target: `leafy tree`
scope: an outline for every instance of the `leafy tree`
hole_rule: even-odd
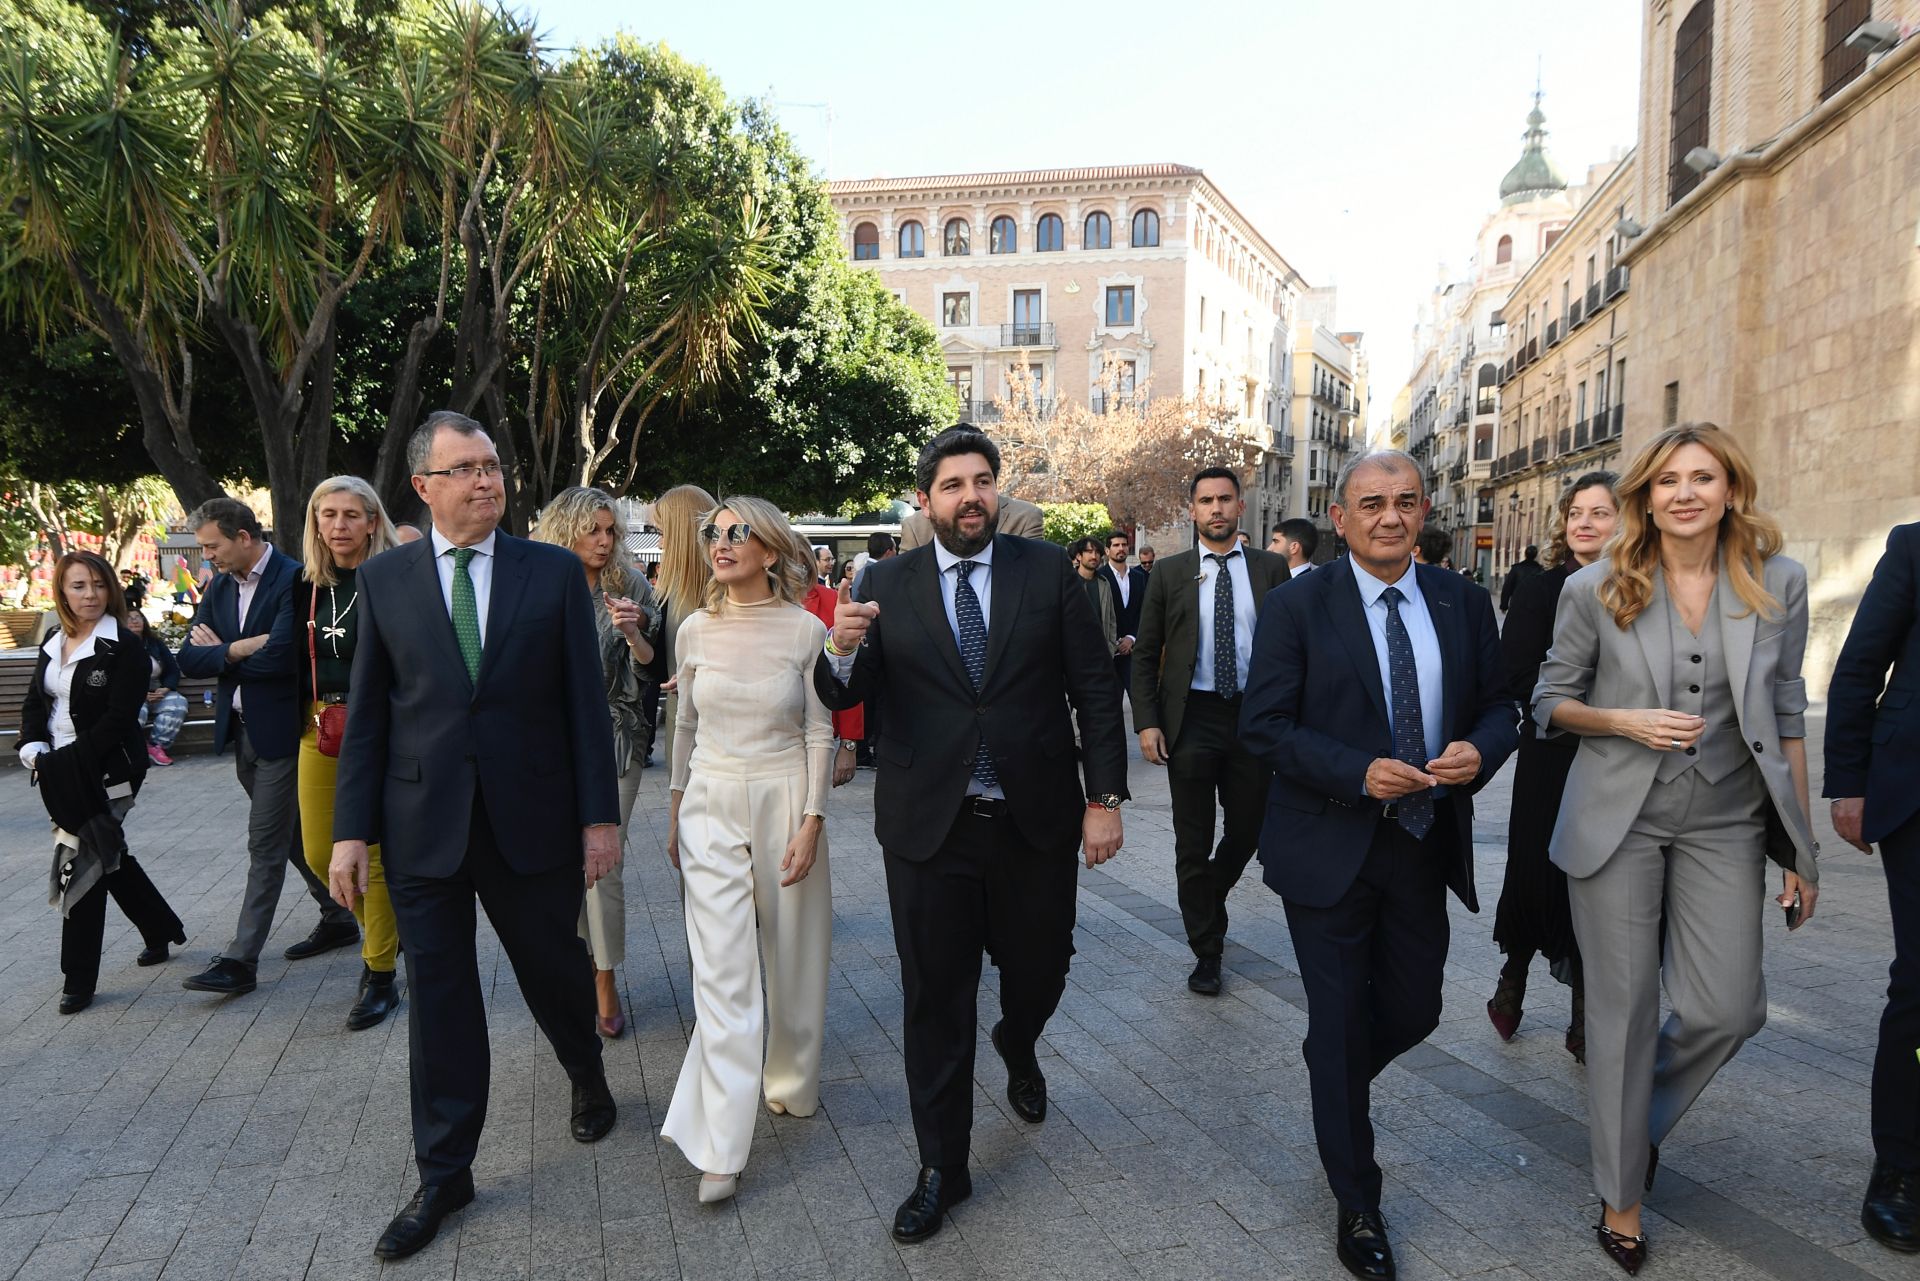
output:
[[[1084,537],[1096,537],[1113,528],[1113,522],[1106,505],[1094,503],[1060,502],[1046,502],[1038,504],[1043,512],[1043,537],[1048,541],[1064,546]]]

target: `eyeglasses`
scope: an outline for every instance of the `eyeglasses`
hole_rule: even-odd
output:
[[[754,532],[751,525],[746,523],[738,523],[723,527],[710,523],[702,527],[701,534],[704,540],[711,545],[724,539],[728,544],[736,546],[746,544],[753,536]]]
[[[463,483],[471,480],[478,475],[490,480],[500,477],[504,468],[498,461],[474,465],[461,465],[444,469],[425,470],[419,474],[423,476],[444,476]]]

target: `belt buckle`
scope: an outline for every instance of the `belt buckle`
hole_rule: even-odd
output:
[[[998,799],[980,795],[975,795],[968,798],[968,805],[971,813],[976,817],[991,819],[997,817],[1001,803]]]
[[[1397,818],[1397,801],[1387,801],[1382,804],[1381,812],[1383,817],[1387,819],[1392,820]]]

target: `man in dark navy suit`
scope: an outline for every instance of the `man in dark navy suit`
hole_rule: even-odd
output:
[[[1306,1054],[1318,1148],[1338,1205],[1337,1254],[1350,1273],[1367,1278],[1394,1277],[1369,1112],[1370,1080],[1438,1026],[1449,931],[1444,893],[1450,887],[1470,910],[1478,911],[1472,868],[1472,796],[1517,746],[1517,712],[1504,694],[1497,628],[1489,595],[1456,573],[1413,563],[1412,552],[1429,507],[1418,466],[1400,450],[1362,454],[1340,471],[1331,516],[1350,554],[1269,591],[1261,608],[1240,722],[1243,743],[1274,771],[1259,847],[1265,881],[1282,896],[1310,1009]]]
[[[234,747],[236,774],[250,801],[248,828],[249,867],[235,938],[207,970],[182,981],[187,989],[234,996],[255,990],[258,958],[270,933],[289,862],[321,907],[321,920],[309,936],[285,949],[288,959],[299,959],[357,942],[360,934],[351,913],[331,900],[325,886],[306,865],[298,824],[297,761],[303,726],[298,700],[297,633],[292,593],[299,563],[266,542],[257,517],[245,504],[224,496],[201,505],[187,519],[208,562],[219,572],[207,588],[177,659],[183,674],[217,678],[215,751]]]
[[[1880,1243],[1901,1252],[1920,1251],[1920,1003],[1920,787],[1920,701],[1920,525],[1894,527],[1861,602],[1830,682],[1825,744],[1825,796],[1830,798],[1835,832],[1868,854],[1877,841],[1888,881],[1894,951],[1872,1080],[1871,1130],[1876,1160],[1862,1212],[1863,1227]]]
[[[1122,693],[1130,697],[1132,668],[1132,652],[1138,637],[1148,576],[1144,569],[1129,569],[1127,562],[1131,547],[1131,539],[1124,531],[1110,530],[1102,538],[1106,560],[1099,571],[1113,595],[1116,616],[1117,648],[1114,658],[1115,673]]]
[[[621,849],[613,740],[591,600],[577,560],[567,548],[513,538],[495,529],[505,503],[500,461],[479,422],[442,410],[430,415],[408,444],[413,483],[433,515],[430,536],[372,558],[358,572],[361,612],[338,780],[330,882],[345,904],[368,889],[368,844],[378,842],[409,973],[412,1118],[420,1188],[379,1240],[374,1253],[389,1260],[412,1254],[432,1240],[442,1219],[474,1196],[471,1167],[486,1114],[489,1066],[484,997],[475,951],[475,899],[483,907],[516,974],[522,995],[572,1083],[572,1136],[596,1142],[615,1124],[615,1106],[603,1074],[590,957],[575,930],[587,886],[611,869]]]

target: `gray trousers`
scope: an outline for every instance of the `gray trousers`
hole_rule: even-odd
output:
[[[1713,785],[1692,771],[1668,783],[1654,783],[1622,846],[1590,877],[1569,880],[1572,921],[1584,963],[1591,1156],[1596,1189],[1609,1206],[1623,1210],[1641,1202],[1650,1144],[1661,1143],[1721,1067],[1765,1024],[1767,1005],[1762,963],[1762,911],[1766,891],[1763,814],[1767,796],[1758,768],[1749,764]],[[1658,1018],[1663,977],[1672,1012],[1663,1027]]]
[[[637,748],[628,768],[619,781],[621,857],[612,869],[586,890],[577,931],[580,938],[587,941],[596,971],[612,971],[624,963],[626,923],[623,874],[627,848],[627,830],[643,771],[642,759]]]
[[[332,900],[325,884],[307,867],[300,833],[297,788],[297,754],[270,760],[257,756],[243,722],[233,740],[236,774],[251,803],[248,824],[249,867],[236,934],[221,956],[256,967],[274,920],[288,864],[292,864],[321,909],[322,920],[329,925],[355,925],[352,913]]]

